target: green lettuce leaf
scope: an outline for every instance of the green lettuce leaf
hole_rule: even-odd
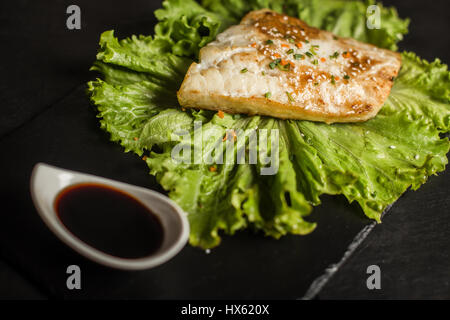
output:
[[[170,45],[172,53],[181,56],[189,56],[196,55],[201,47],[213,40],[218,32],[222,30],[221,25],[224,24],[225,18],[205,9],[196,2],[192,0],[174,0],[163,2],[163,8],[155,11],[155,15],[160,22],[155,27],[155,36],[166,44],[163,45]],[[226,22],[231,24],[231,21]]]
[[[267,8],[297,16],[315,26],[382,47],[395,49],[397,42],[407,30],[408,21],[400,19],[395,10],[379,6],[381,15],[381,29],[370,30],[365,27],[366,9],[374,1],[338,0],[289,0],[285,1],[265,0],[204,0],[201,5],[191,0],[165,0],[161,9],[155,12],[159,22],[155,28],[155,35],[134,37],[119,41],[110,30],[101,35],[99,53],[92,69],[101,73],[104,77],[88,83],[91,99],[97,108],[102,128],[110,133],[112,141],[120,143],[124,148],[144,157],[150,171],[169,194],[188,214],[191,228],[190,244],[204,248],[216,247],[221,241],[220,232],[232,234],[247,227],[276,238],[288,234],[304,235],[312,231],[316,225],[306,220],[314,205],[318,205],[322,194],[343,194],[350,202],[357,201],[368,217],[380,221],[382,211],[409,188],[416,189],[432,175],[445,169],[450,142],[441,135],[449,131],[450,75],[446,66],[437,61],[429,63],[410,53],[403,53],[403,66],[387,101],[377,117],[364,123],[330,125],[307,121],[282,120],[256,116],[225,115],[222,119],[212,111],[185,111],[177,104],[176,93],[190,64],[197,58],[199,49],[214,39],[216,35],[227,27],[238,22],[248,11]],[[248,157],[246,130],[255,129],[277,129],[279,137],[279,168],[275,175],[261,175],[261,170],[266,166],[258,156],[256,164],[236,164],[237,155],[243,152]],[[237,131],[237,143],[231,148],[232,160],[223,164],[185,163],[173,160],[172,153],[179,145],[195,152],[181,156],[193,158],[195,153],[207,158],[230,129]],[[225,142],[214,156],[224,153],[230,142]],[[199,141],[203,146],[199,154],[195,148]],[[270,144],[263,147],[272,152]]]
[[[409,21],[408,19],[403,20],[399,18],[395,8],[387,8],[378,3],[374,0],[360,1],[336,0],[288,0],[286,5],[288,14],[298,17],[313,26],[330,31],[343,37],[350,37],[365,42],[371,43],[381,47],[393,50],[397,50],[397,42],[403,38],[403,35],[407,33]],[[373,12],[367,9],[372,5],[376,5],[379,11],[379,16],[380,28],[369,29],[367,26],[367,18],[373,15]]]

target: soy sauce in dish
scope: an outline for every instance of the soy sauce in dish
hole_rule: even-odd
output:
[[[102,184],[90,183],[72,185],[63,190],[58,196],[54,203],[55,209],[62,224],[75,236],[90,246],[113,256],[130,259],[141,258],[149,256],[156,252],[161,246],[164,235],[162,224],[156,215],[140,202],[129,194]]]

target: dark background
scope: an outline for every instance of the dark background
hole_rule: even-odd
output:
[[[27,161],[35,163],[32,139],[39,139],[39,136],[28,137],[29,127],[40,125],[50,131],[54,124],[36,120],[38,116],[52,111],[53,106],[63,103],[70,104],[67,98],[84,90],[84,83],[94,76],[87,70],[95,58],[100,32],[114,28],[119,38],[135,34],[151,34],[155,21],[153,11],[160,6],[160,1],[134,0],[121,2],[101,1],[23,1],[1,1],[0,6],[0,138],[2,170],[9,171],[0,175],[1,192],[14,187],[14,169]],[[450,175],[448,171],[433,178],[417,192],[407,192],[394,206],[384,218],[383,223],[375,228],[319,294],[318,299],[353,298],[450,298],[450,213],[449,179]],[[401,17],[411,17],[410,32],[400,44],[400,49],[412,51],[429,60],[439,57],[445,63],[450,63],[450,46],[448,42],[450,2],[446,0],[435,1],[389,0],[382,3],[396,6]],[[28,275],[25,265],[33,262],[9,258],[15,254],[3,248],[0,252],[0,298],[48,298],[48,290],[41,289],[43,284]],[[378,264],[382,272],[382,291],[368,291],[365,282],[367,265]],[[78,4],[81,9],[82,29],[70,31],[66,27],[66,7],[71,4]],[[70,165],[66,162],[64,166],[82,170],[86,164],[74,159]],[[7,216],[16,214],[10,210],[0,210],[4,226],[8,225]],[[135,168],[127,168],[141,174],[147,170],[144,165],[136,161]],[[114,169],[108,154],[104,156],[105,166]],[[92,119],[85,120],[94,124],[96,115],[92,112]],[[17,199],[28,197],[28,194],[16,194]],[[129,297],[140,297],[139,292],[132,292]],[[25,233],[22,237],[24,242],[31,241]],[[5,235],[0,241],[9,241]],[[53,143],[49,141],[48,146],[50,151]],[[98,139],[108,139],[105,134]],[[96,152],[86,147],[86,152]],[[69,106],[66,112],[74,112]],[[55,125],[55,137],[59,134]],[[121,151],[116,148],[118,158]],[[20,143],[26,139],[29,143]],[[70,143],[77,143],[75,138]],[[25,230],[15,230],[19,233]]]

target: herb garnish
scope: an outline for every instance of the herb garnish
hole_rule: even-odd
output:
[[[286,95],[287,95],[289,101],[291,102],[295,102],[294,98],[292,96],[289,92],[286,91]]]
[[[337,52],[334,52],[334,54],[329,56],[331,60],[332,59],[335,59],[339,57],[339,52],[335,51]]]

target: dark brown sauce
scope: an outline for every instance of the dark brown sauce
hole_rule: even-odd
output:
[[[147,257],[156,252],[161,246],[164,234],[162,225],[157,216],[145,206],[129,194],[105,185],[92,183],[69,186],[60,193],[54,203],[55,209],[63,225],[75,236],[87,244],[97,249],[113,256],[130,259]]]

